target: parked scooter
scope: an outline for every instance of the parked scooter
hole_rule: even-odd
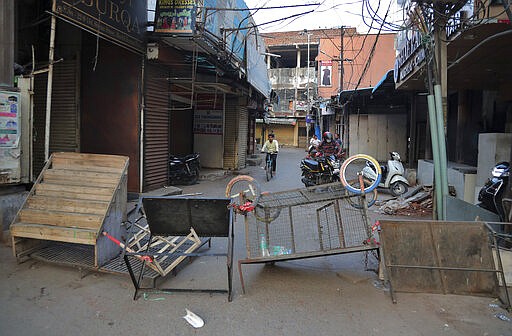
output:
[[[391,159],[387,161],[387,166],[381,166],[382,174],[381,181],[377,187],[388,188],[393,196],[398,196],[402,195],[408,191],[409,184],[407,180],[404,176],[405,171],[398,152],[390,152]],[[368,161],[362,171],[364,177],[370,180],[375,181],[377,178],[377,170],[370,161]]]
[[[301,160],[300,166],[303,178],[301,180],[304,184],[307,187],[339,181],[340,162],[335,155],[324,156],[320,153],[313,150],[309,156]]]
[[[179,157],[171,155],[169,159],[169,170],[168,177],[170,185],[182,184],[186,184],[191,185],[197,183],[199,178],[200,162],[200,157],[199,153],[195,153],[184,156],[186,157]]]
[[[510,164],[507,162],[501,162],[495,165],[491,173],[492,176],[481,189],[478,196],[479,206],[499,215],[501,221],[505,221],[505,213],[502,200],[504,192],[508,184],[510,173]]]

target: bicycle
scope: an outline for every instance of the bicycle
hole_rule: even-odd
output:
[[[266,179],[268,181],[270,181],[271,178],[273,178],[273,172],[272,168],[274,164],[275,157],[277,156],[277,153],[272,153],[266,152],[266,161],[265,165]]]

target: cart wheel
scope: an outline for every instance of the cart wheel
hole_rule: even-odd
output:
[[[280,215],[281,209],[282,208],[277,208],[263,207],[259,205],[257,205],[254,209],[254,215],[257,220],[261,222],[269,223],[273,221]]]
[[[246,205],[247,202],[250,202],[249,206],[256,206],[261,194],[261,190],[259,184],[255,179],[250,176],[246,175],[241,175],[236,177],[229,181],[227,185],[225,193],[226,197],[232,199],[232,205],[237,206]]]
[[[367,194],[365,198],[366,198],[367,206],[368,208],[375,204],[376,200],[377,200],[378,194],[376,187],[375,189]],[[360,201],[360,197],[356,197],[352,196],[347,198],[348,201],[351,206],[357,209],[362,209],[363,207]],[[349,181],[349,183],[352,187],[357,188],[359,188],[360,184],[361,183],[357,180],[353,180]],[[368,180],[363,178],[365,190],[371,186],[371,181]],[[350,192],[346,189],[345,194],[348,196],[350,196]]]
[[[340,168],[340,180],[343,186],[350,192],[356,194],[369,193],[376,189],[381,179],[382,173],[380,165],[377,160],[370,156],[365,154],[358,154],[347,158]],[[375,180],[371,180],[366,176],[362,175],[365,169],[372,169],[366,166],[368,161],[373,164],[377,171]],[[359,182],[355,187],[348,182],[354,180],[359,181],[363,181],[366,179],[371,182],[367,188],[365,183],[363,188]]]

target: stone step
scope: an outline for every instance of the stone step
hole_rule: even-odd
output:
[[[246,160],[246,164],[249,166],[258,166],[262,164],[263,158],[261,156],[257,156],[255,157],[248,157]]]

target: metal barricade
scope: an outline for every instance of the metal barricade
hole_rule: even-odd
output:
[[[324,185],[279,192],[262,194],[254,210],[245,216],[245,226],[247,258],[239,260],[238,265],[242,289],[245,294],[245,287],[241,265],[246,264],[273,262],[317,257],[354,252],[374,250],[378,249],[378,245],[372,237],[372,230],[367,213],[367,209],[364,196],[350,195],[340,183],[333,183]]]

